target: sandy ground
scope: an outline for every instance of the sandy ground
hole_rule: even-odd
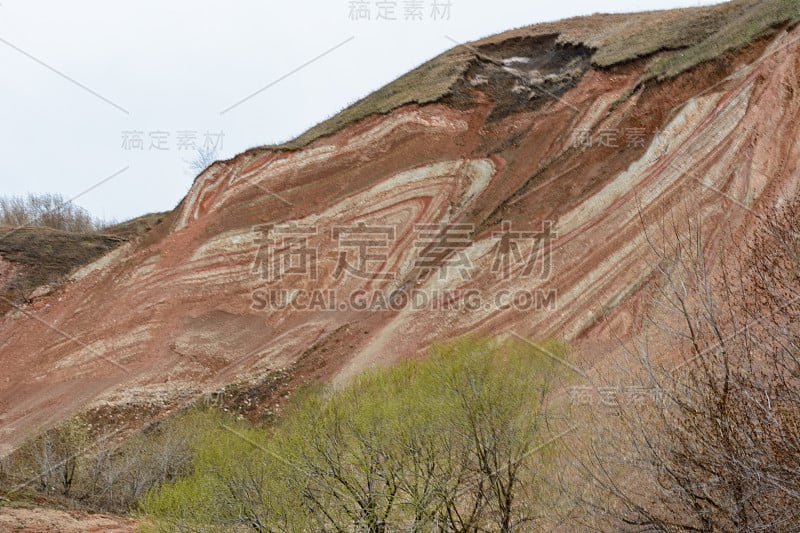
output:
[[[136,521],[107,515],[73,511],[61,511],[44,508],[16,509],[0,507],[0,533],[7,533],[129,533],[135,531]]]

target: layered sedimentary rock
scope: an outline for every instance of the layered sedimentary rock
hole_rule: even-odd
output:
[[[721,232],[745,232],[757,214],[770,212],[797,193],[800,155],[800,30],[785,23],[749,43],[659,82],[646,74],[664,57],[657,49],[635,60],[602,66],[592,59],[598,45],[564,38],[556,25],[517,31],[459,49],[456,57],[469,59],[439,98],[366,115],[297,146],[255,149],[213,165],[198,177],[184,201],[153,230],[80,270],[57,292],[7,314],[0,323],[0,444],[8,450],[33,433],[90,407],[144,404],[154,413],[232,383],[259,382],[268,376],[283,375],[275,393],[303,379],[341,383],[367,367],[417,355],[432,342],[470,332],[538,338],[557,336],[576,342],[632,333],[638,324],[655,267],[648,239],[659,232],[649,225],[688,208],[702,211],[704,233],[711,240]]]

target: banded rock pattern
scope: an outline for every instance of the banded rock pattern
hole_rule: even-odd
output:
[[[539,338],[557,334],[577,343],[632,333],[641,317],[654,268],[647,238],[657,234],[657,221],[690,208],[703,211],[704,233],[711,241],[724,231],[746,235],[756,213],[767,213],[797,193],[800,153],[800,30],[787,24],[743,47],[663,81],[640,82],[660,53],[602,68],[590,62],[591,49],[550,38],[519,38],[519,32],[497,36],[473,49],[476,61],[439,101],[405,104],[387,113],[370,115],[296,149],[258,148],[214,165],[198,177],[186,199],[154,229],[73,274],[71,283],[2,318],[0,325],[0,446],[10,449],[35,432],[90,407],[155,402],[163,410],[230,383],[253,381],[279,371],[289,376],[282,388],[306,379],[343,382],[362,369],[417,354],[433,341],[472,331]],[[405,300],[415,294],[442,294],[451,301],[414,307]],[[359,265],[355,235],[369,234],[372,258]],[[460,230],[453,239],[435,231],[443,225]]]

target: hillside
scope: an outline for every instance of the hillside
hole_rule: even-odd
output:
[[[712,243],[725,231],[746,241],[757,220],[797,197],[800,155],[800,3],[796,1],[735,1],[711,7],[627,15],[599,15],[522,28],[453,48],[285,145],[256,148],[214,165],[198,176],[183,202],[145,233],[129,228],[122,237],[98,235],[78,242],[60,238],[58,246],[89,251],[77,259],[65,254],[57,276],[70,273],[69,282],[0,317],[0,454],[9,453],[28,438],[81,412],[99,425],[136,429],[173,410],[208,397],[255,420],[273,417],[287,393],[304,382],[344,384],[365,369],[419,356],[433,342],[472,332],[494,336],[555,337],[574,344],[581,369],[598,372],[616,355],[618,342],[640,329],[659,267],[651,255],[659,219],[681,218],[687,209],[703,211],[702,237]],[[16,241],[0,241],[2,261],[28,265],[36,276],[24,290],[48,281],[47,249],[19,244],[51,242],[52,231],[25,229]]]

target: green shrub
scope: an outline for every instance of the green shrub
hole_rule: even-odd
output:
[[[418,531],[449,525],[460,530],[506,530],[535,519],[540,477],[550,464],[549,456],[557,451],[544,424],[547,392],[565,368],[557,359],[567,355],[565,347],[552,342],[543,350],[520,341],[501,342],[470,337],[434,346],[428,358],[366,373],[340,391],[307,391],[297,396],[278,426],[268,431],[223,421],[202,435],[189,476],[149,491],[139,507],[153,530],[184,531],[387,531],[399,528]]]

